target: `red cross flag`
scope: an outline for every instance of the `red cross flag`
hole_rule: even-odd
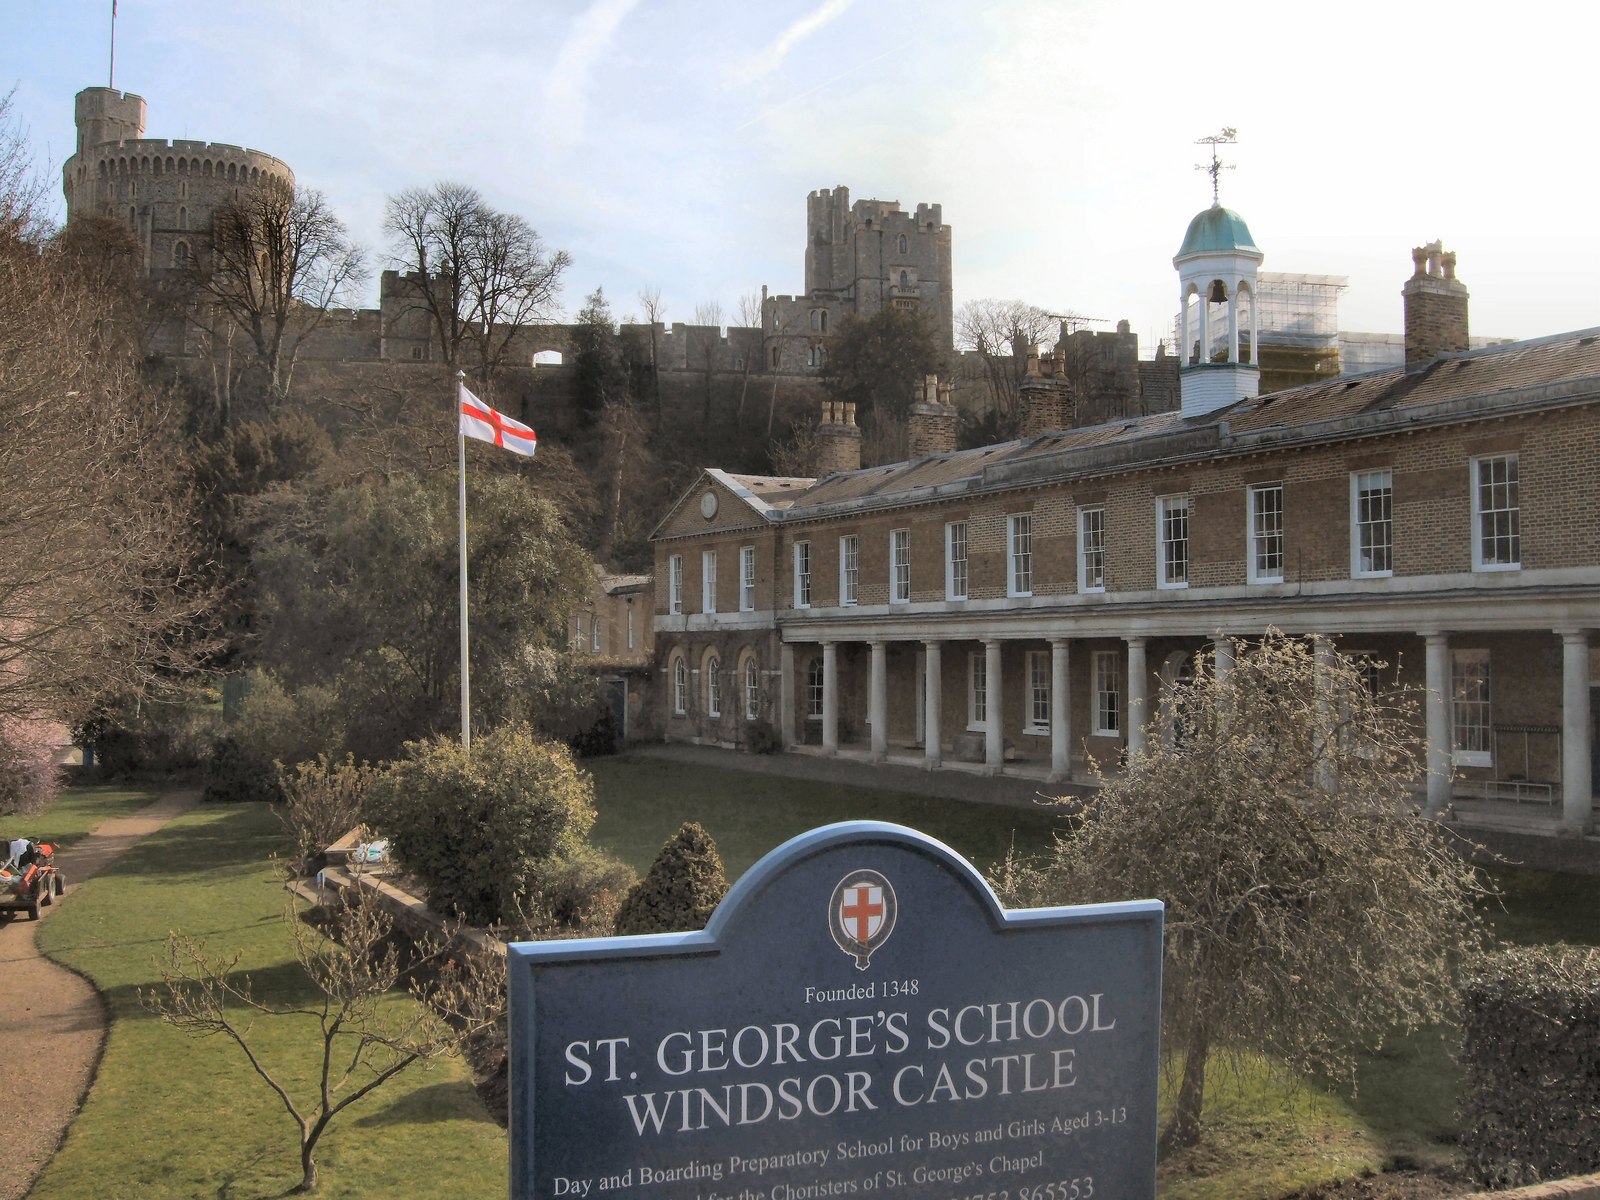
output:
[[[525,456],[534,457],[538,437],[533,429],[494,410],[462,386],[460,390],[460,409],[459,428],[462,435],[491,443]]]

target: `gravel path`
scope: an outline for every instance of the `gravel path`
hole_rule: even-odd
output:
[[[67,882],[66,894],[41,912],[41,922],[28,921],[25,915],[0,925],[0,1063],[10,1064],[10,1079],[28,1081],[27,1103],[7,1106],[5,1167],[0,1173],[0,1200],[23,1200],[87,1096],[101,1054],[107,1026],[103,1001],[88,980],[46,958],[38,949],[36,932],[61,904],[70,902],[79,885],[137,842],[198,803],[198,791],[174,791],[138,813],[105,822],[87,837],[60,853],[58,861]]]

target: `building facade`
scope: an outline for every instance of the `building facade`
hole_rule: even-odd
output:
[[[1581,832],[1593,826],[1600,602],[1600,329],[1465,352],[1465,293],[1435,247],[1424,248],[1404,289],[1412,365],[1256,397],[1242,315],[1227,302],[1249,291],[1251,262],[1213,246],[1230,275],[1184,281],[1185,292],[1215,305],[1190,340],[1213,348],[1182,363],[1178,410],[1037,434],[1015,442],[797,481],[705,472],[656,530],[657,703],[665,736],[743,745],[759,722],[771,723],[789,749],[1080,783],[1141,746],[1163,682],[1182,678],[1198,653],[1216,653],[1224,670],[1235,643],[1275,628],[1364,659],[1377,679],[1423,688],[1426,803],[1514,807],[1554,831]]]

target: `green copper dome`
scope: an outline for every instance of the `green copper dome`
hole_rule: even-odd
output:
[[[1193,254],[1243,251],[1260,254],[1242,217],[1232,210],[1215,205],[1195,215],[1190,223],[1182,245],[1176,256],[1179,260]]]

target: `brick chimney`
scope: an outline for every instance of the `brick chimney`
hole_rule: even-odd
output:
[[[951,402],[952,385],[948,384],[941,385],[936,375],[929,375],[923,378],[920,399],[910,407],[907,424],[908,454],[912,460],[953,452],[956,448],[958,419],[956,410]]]
[[[1066,371],[1066,347],[1062,342],[1059,353],[1048,353],[1041,357],[1036,347],[1031,347],[1027,356],[1027,373],[1020,384],[1020,403],[1022,410],[1022,436],[1027,439],[1049,431],[1071,428],[1074,417],[1073,391]]]
[[[1454,252],[1444,252],[1440,240],[1412,250],[1414,273],[1402,289],[1405,318],[1405,362],[1408,370],[1421,369],[1441,354],[1468,351],[1468,290],[1455,276],[1456,256]]]
[[[821,421],[817,430],[817,478],[836,473],[859,470],[861,466],[861,432],[855,421],[855,405],[851,402],[824,400],[822,404]]]

